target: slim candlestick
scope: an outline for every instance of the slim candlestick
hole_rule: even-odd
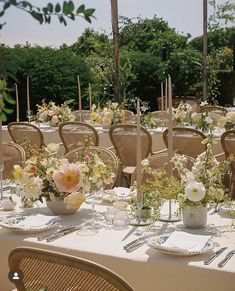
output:
[[[173,123],[172,104],[172,85],[171,78],[170,75],[166,81],[166,88],[168,88],[168,92],[169,112],[168,131],[168,161],[169,171],[169,175],[173,176],[173,169],[172,165],[171,160],[173,156]],[[173,214],[172,213],[172,202],[170,198],[169,200],[169,211],[168,215],[164,215],[160,216],[159,220],[167,222],[175,222],[180,220],[180,217]]]
[[[170,162],[173,156],[173,120],[172,103],[172,87],[171,78],[169,75],[168,80],[168,90],[169,112],[168,130],[168,157],[169,161],[170,173],[172,176],[172,166]]]
[[[91,85],[89,81],[89,90],[88,88],[89,94],[89,108],[91,112],[92,104],[92,98]]]
[[[137,144],[136,159],[137,167],[136,165],[137,181],[137,209],[141,209],[143,205],[141,189],[141,179],[142,181],[141,172],[141,136],[140,117],[140,101],[138,97],[137,102]]]
[[[167,97],[168,93],[168,81],[166,78],[165,85],[165,111],[167,111],[168,105],[168,95]]]
[[[164,118],[163,114],[164,108],[164,93],[163,82],[161,82],[161,123],[163,127],[163,122]]]
[[[18,88],[17,84],[15,84],[16,96],[16,121],[19,122],[19,99],[18,92]]]
[[[164,96],[163,87],[163,82],[161,82],[161,110],[163,113],[164,109],[164,97],[163,94]]]
[[[79,76],[77,76],[77,80],[78,90],[78,95],[79,107],[79,111],[82,111],[82,106],[81,93],[80,80]]]
[[[30,109],[30,101],[29,86],[29,78],[27,75],[27,110],[29,113]]]

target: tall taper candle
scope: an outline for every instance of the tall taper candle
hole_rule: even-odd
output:
[[[168,156],[169,162],[173,156],[173,122],[172,105],[172,87],[171,78],[169,75],[168,80],[168,94],[169,106],[169,114],[168,131]],[[170,162],[169,164],[170,170],[169,168],[171,175],[172,173],[172,166]]]
[[[92,105],[92,98],[91,85],[89,81],[89,89],[88,87],[89,95],[89,108],[91,111]]]
[[[142,183],[141,170],[141,157],[142,159],[141,150],[141,136],[140,117],[140,101],[138,97],[137,102],[137,133],[136,158],[136,170],[137,194],[137,208],[142,208],[142,203],[143,203],[141,190],[140,188]]]
[[[30,101],[29,86],[29,78],[27,75],[27,111],[30,111]]]
[[[79,107],[79,111],[83,110],[82,109],[82,105],[81,94],[80,79],[79,76],[77,76],[77,80],[78,90],[78,95]]]
[[[164,96],[163,87],[163,82],[161,82],[161,110],[163,113],[164,109],[164,97],[163,94]]]
[[[16,98],[16,121],[19,122],[19,101],[18,88],[17,84],[15,84]]]
[[[165,111],[167,111],[168,105],[168,79],[166,79],[165,84]]]

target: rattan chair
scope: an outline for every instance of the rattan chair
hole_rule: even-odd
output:
[[[28,156],[27,151],[27,145],[28,143],[33,146],[38,148],[41,149],[45,146],[43,135],[40,129],[36,126],[32,124],[25,122],[12,122],[8,124],[8,130],[11,137],[14,142],[20,145],[25,149],[26,155],[27,156]]]
[[[231,155],[235,155],[235,130],[230,130],[224,132],[221,137],[221,144],[225,154],[226,158],[227,158]],[[235,199],[235,163],[233,160],[230,165],[231,172],[230,179],[229,187],[232,198]]]
[[[137,125],[115,125],[110,128],[109,132],[109,136],[112,143],[116,152],[118,158],[120,162],[121,173],[120,185],[126,186],[130,186],[131,176],[136,166],[136,157],[137,135]],[[141,160],[152,154],[152,138],[149,132],[145,128],[141,127],[141,154],[142,152]]]
[[[96,147],[99,143],[99,137],[97,132],[95,128],[92,126],[88,124],[82,122],[78,122],[74,121],[75,122],[68,122],[62,123],[59,127],[59,134],[63,144],[65,148],[65,153],[66,153],[75,148],[85,145],[96,145]]]
[[[167,150],[163,151],[157,152],[156,153],[146,158],[147,159],[149,163],[149,167],[152,169],[159,169],[165,170],[170,174],[171,169],[170,169],[169,165],[168,152]],[[152,174],[148,173],[143,173],[142,176],[142,182],[143,186],[147,181],[152,179],[153,178]],[[191,170],[195,160],[191,157],[184,155],[187,159],[187,162],[186,167],[190,170]],[[135,168],[131,178],[131,184],[133,185],[135,182],[136,181],[137,169]],[[178,172],[175,168],[173,171],[173,175],[177,178],[180,179]]]
[[[12,172],[14,168],[14,165],[19,164],[25,160],[25,153],[24,149],[20,145],[13,143],[5,143],[2,145],[3,155],[3,161],[4,165],[3,174],[3,179],[12,179]]]
[[[212,106],[206,105],[201,108],[201,112],[206,112],[204,111],[213,112],[219,114],[223,116],[225,116],[227,113],[228,112],[224,107],[220,106]]]
[[[82,161],[85,154],[88,154],[93,152],[97,152],[101,160],[106,163],[110,163],[113,167],[113,171],[115,175],[115,177],[112,184],[105,185],[104,189],[112,189],[116,181],[116,179],[118,175],[119,165],[118,160],[114,152],[106,148],[98,146],[89,146],[87,147],[80,147],[72,150],[67,153],[63,156],[69,160],[69,162],[73,162]]]
[[[133,112],[129,110],[125,109],[124,112],[124,123],[127,124],[133,124],[135,120],[135,116],[134,112]]]
[[[173,148],[174,152],[175,152],[189,156],[194,158],[196,160],[197,156],[206,150],[206,145],[201,142],[207,137],[200,131],[195,129],[184,127],[174,127],[173,130]],[[163,133],[163,139],[166,146],[168,149],[168,129],[166,129]]]
[[[187,99],[185,102],[190,105],[192,109],[191,108],[192,112],[196,112],[196,113],[200,112],[201,109],[200,106],[196,100],[193,100]]]
[[[27,247],[18,247],[10,251],[8,260],[10,270],[19,269],[23,275],[23,280],[15,280],[15,285],[18,291],[23,291],[27,290],[34,291],[42,290],[53,291],[80,291],[128,291],[134,291],[134,289],[121,277],[112,271],[100,265],[82,258],[45,250]]]

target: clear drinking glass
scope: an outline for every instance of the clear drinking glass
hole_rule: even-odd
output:
[[[92,216],[90,220],[88,220],[82,228],[82,229],[77,232],[78,234],[83,235],[93,235],[97,233],[102,226],[98,223],[96,222],[95,213],[95,205],[100,204],[103,202],[103,191],[99,190],[101,191],[93,192],[91,194],[87,194],[85,198],[85,203],[91,205],[92,209]]]
[[[127,228],[129,224],[129,217],[127,211],[123,210],[117,210],[115,214],[114,213],[113,222],[113,228],[117,230],[121,230]]]

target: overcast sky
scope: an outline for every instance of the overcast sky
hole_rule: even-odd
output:
[[[14,8],[10,8],[7,12],[4,18],[0,18],[1,22],[6,21],[7,23],[0,32],[0,42],[11,46],[18,43],[24,44],[28,41],[31,45],[36,45],[57,47],[63,43],[70,44],[74,43],[87,27],[91,27],[96,31],[100,31],[111,32],[111,7],[110,0],[74,0],[74,4],[85,4],[87,8],[96,8],[95,14],[96,18],[90,24],[80,17],[74,21],[68,21],[68,24],[65,28],[55,17],[50,25],[45,24],[41,25],[29,15]],[[169,26],[174,27],[176,31],[185,34],[189,33],[193,36],[197,36],[202,34],[202,22],[203,0],[118,0],[119,14],[131,18],[139,16],[146,18],[153,18],[154,14],[168,22]],[[44,4],[49,2],[56,3],[60,1],[56,1],[42,0],[29,1],[39,6],[40,2]],[[218,0],[219,3],[227,1],[225,0]]]

